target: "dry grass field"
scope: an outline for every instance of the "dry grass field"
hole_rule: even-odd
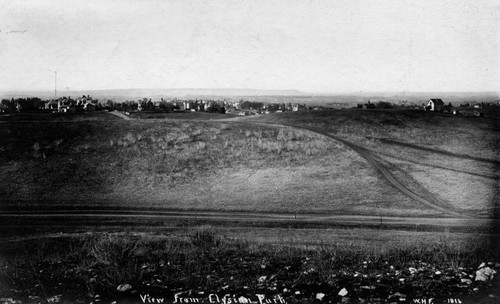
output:
[[[417,215],[434,214],[433,210],[425,210],[385,183],[365,160],[339,142],[309,131],[285,127],[257,125],[250,123],[171,120],[165,121],[101,121],[69,123],[12,123],[3,125],[0,143],[4,175],[0,176],[2,208],[29,208],[36,206],[43,208],[116,207],[132,207],[207,210],[230,210],[293,212],[325,212],[355,214]]]
[[[259,117],[257,121],[266,121],[291,125],[311,127],[330,133],[366,148],[382,158],[387,164],[392,173],[408,188],[418,193],[428,193],[453,210],[462,211],[468,214],[483,216],[498,216],[500,209],[499,201],[500,185],[500,156],[499,152],[500,132],[500,124],[496,118],[473,118],[455,117],[438,113],[428,113],[421,111],[383,110],[366,111],[354,109],[353,110],[309,112],[305,113],[283,113],[278,115]]]
[[[8,296],[9,303],[66,302],[71,303],[141,301],[140,295],[148,294],[174,301],[175,295],[203,297],[211,293],[222,294],[283,296],[290,303],[312,303],[320,293],[326,302],[390,302],[435,297],[444,300],[454,297],[465,303],[494,303],[500,296],[492,283],[473,281],[477,266],[482,262],[498,270],[498,227],[437,227],[383,226],[393,216],[444,216],[440,212],[420,204],[402,193],[353,148],[339,141],[299,127],[313,127],[365,148],[406,188],[425,197],[434,197],[447,209],[483,216],[498,216],[498,146],[499,133],[493,119],[465,119],[412,111],[371,111],[348,110],[274,114],[267,116],[210,120],[209,116],[157,117],[125,121],[106,113],[88,116],[0,117],[0,210],[121,209],[155,210],[159,209],[341,214],[380,215],[380,226],[348,225],[344,227],[277,225],[235,225],[195,222],[152,221],[145,227],[132,218],[115,219],[106,227],[98,220],[70,218],[44,226],[44,219],[27,219],[34,225],[24,227],[13,218],[9,223],[19,223],[0,238],[0,294]],[[131,288],[123,292],[116,289],[129,283]],[[347,296],[338,295],[344,288],[349,291]],[[275,124],[297,125],[288,127]]]

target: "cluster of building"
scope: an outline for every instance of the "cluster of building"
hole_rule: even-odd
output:
[[[48,110],[60,112],[67,112],[88,111],[94,111],[100,107],[98,100],[94,99],[88,95],[87,96],[83,95],[84,96],[73,99],[70,97],[63,97],[53,100],[46,101],[44,107],[45,110]]]
[[[413,104],[407,104],[404,102],[400,105],[394,104],[384,101],[380,101],[376,103],[369,101],[366,103],[357,105],[357,108],[366,109],[379,109],[396,108],[400,107],[412,109],[423,109],[424,111],[435,112],[451,113],[455,115],[470,116],[484,116],[482,111],[484,107],[496,106],[500,105],[500,101],[496,101],[495,103],[472,103],[474,104],[467,103],[456,106],[454,106],[450,103],[446,104],[442,99],[437,98],[433,98],[424,103],[420,106]]]

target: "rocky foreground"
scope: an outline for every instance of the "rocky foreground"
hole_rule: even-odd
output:
[[[136,270],[140,280],[130,281],[123,277],[121,284],[111,286],[114,279],[107,262],[90,264],[88,268],[70,267],[62,261],[25,265],[37,273],[41,280],[30,286],[21,284],[22,289],[2,290],[10,295],[0,299],[0,304],[45,303],[264,303],[484,303],[500,303],[498,281],[494,279],[500,264],[491,262],[481,263],[478,268],[446,267],[418,260],[406,262],[405,267],[392,265],[389,261],[367,259],[357,264],[331,270],[331,265],[336,263],[333,255],[330,260],[319,260],[313,257],[295,258],[274,256],[269,259],[258,255],[242,256],[228,254],[224,256],[211,256],[209,268],[202,267],[188,275],[181,269],[187,265],[166,259],[138,264]],[[177,279],[165,274],[178,274]],[[62,275],[58,268],[64,268]]]

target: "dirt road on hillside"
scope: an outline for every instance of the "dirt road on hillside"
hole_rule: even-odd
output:
[[[444,227],[459,229],[487,230],[494,226],[500,225],[500,219],[478,218],[449,218],[368,216],[364,215],[304,214],[236,212],[210,211],[171,211],[105,210],[60,210],[56,211],[3,211],[0,215],[1,223],[0,228],[25,227],[35,227],[42,226],[52,228],[56,230],[61,227],[82,226],[104,226],[108,225],[121,226],[127,226],[131,224],[138,224],[149,227],[159,227],[158,222],[179,225],[187,223],[202,224],[207,222],[212,223],[222,223],[226,226],[231,225],[237,226],[242,225],[280,226],[287,227],[291,225],[302,227],[326,226],[330,227],[349,226],[370,228],[383,226],[384,229],[400,229],[405,227],[413,229],[440,230]]]
[[[132,120],[133,119],[128,116],[127,115],[115,110],[115,111],[108,112],[108,113],[116,116],[128,121],[128,120]]]
[[[426,206],[452,216],[468,218],[472,218],[473,216],[455,211],[448,208],[442,203],[435,198],[430,196],[429,194],[418,194],[408,188],[390,172],[382,162],[370,151],[362,147],[343,139],[326,132],[312,128],[289,124],[291,125],[287,125],[268,123],[264,123],[270,125],[277,125],[302,129],[317,133],[343,143],[368,161],[368,163],[372,166],[393,186],[405,195]]]
[[[418,194],[407,187],[391,173],[381,161],[370,151],[360,146],[326,132],[313,128],[298,125],[288,124],[271,123],[255,122],[258,124],[289,127],[311,131],[333,139],[337,141],[341,142],[367,160],[367,162],[379,172],[388,182],[402,193],[416,201],[428,207],[439,211],[445,214],[457,217],[471,218],[474,216],[452,210],[447,206],[429,194],[420,193]],[[112,114],[127,120],[131,118],[122,113],[113,110]],[[239,118],[235,118],[231,121],[239,121]]]

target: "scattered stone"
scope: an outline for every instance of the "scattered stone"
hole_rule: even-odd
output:
[[[297,295],[300,295],[302,293],[299,291],[295,291],[296,296]]]
[[[363,289],[368,290],[373,290],[377,287],[373,286],[362,286],[359,288]]]
[[[475,281],[482,281],[486,282],[492,280],[496,271],[492,269],[489,267],[485,267],[476,271],[476,276]]]
[[[57,295],[47,298],[47,302],[50,303],[59,303],[61,299],[62,295]]]
[[[264,283],[266,281],[267,277],[268,276],[261,276],[260,278],[259,276],[258,282],[260,283]]]
[[[486,262],[485,264],[484,262],[480,264],[478,268],[478,269],[482,268],[486,266]]]
[[[316,299],[322,301],[325,295],[324,293],[317,293],[316,295]]]
[[[130,284],[122,284],[118,286],[117,287],[117,291],[124,292],[129,290],[133,288],[132,287]]]
[[[0,304],[22,304],[22,302],[18,300],[14,300],[13,298],[0,298]]]
[[[412,275],[416,273],[417,273],[417,269],[413,267],[410,267],[409,270],[410,274],[412,274]]]
[[[462,278],[461,281],[463,283],[465,283],[469,285],[472,284],[472,280],[468,279],[466,279]]]
[[[343,288],[339,291],[338,295],[342,296],[343,297],[347,295],[348,293],[348,291],[344,288]]]

